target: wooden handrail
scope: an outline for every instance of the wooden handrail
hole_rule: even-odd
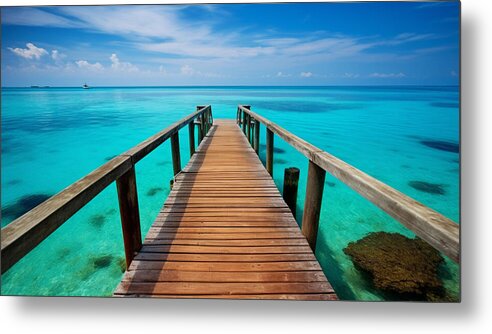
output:
[[[260,122],[270,131],[276,134],[302,154],[308,158],[310,162],[327,171],[394,218],[432,246],[446,255],[456,262],[460,261],[460,226],[441,214],[365,173],[347,163],[320,149],[265,118],[255,113],[244,106],[239,106],[237,120],[241,120],[241,111],[243,115],[242,119],[246,119],[245,114]]]
[[[15,220],[1,230],[1,272],[4,273],[45,239],[98,194],[113,182],[117,180],[119,201],[127,259],[127,266],[131,261],[133,251],[139,247],[138,242],[140,228],[136,192],[134,169],[134,165],[170,137],[177,134],[179,130],[205,114],[207,115],[206,120],[211,122],[211,106],[201,106],[198,110],[147,139],[134,147],[111,160]],[[173,159],[179,159],[179,152],[173,152]],[[173,165],[178,165],[178,161],[174,161]]]

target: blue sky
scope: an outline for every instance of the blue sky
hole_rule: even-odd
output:
[[[2,86],[48,85],[53,86],[79,86],[85,82],[93,86],[181,85],[457,85],[459,81],[459,3],[370,2],[362,3],[256,4],[214,5],[109,6],[2,7]]]

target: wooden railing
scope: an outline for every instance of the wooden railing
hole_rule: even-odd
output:
[[[326,171],[347,185],[394,218],[432,246],[456,262],[460,260],[460,226],[444,216],[424,205],[339,159],[307,142],[267,119],[251,111],[250,106],[238,106],[236,120],[255,150],[259,152],[259,143],[260,123],[266,126],[266,169],[273,177],[273,152],[274,134],[276,134],[302,154],[309,159],[306,194],[301,228],[314,252],[316,245],[320,212]]]
[[[198,106],[195,112],[168,127],[129,150],[116,157],[17,219],[2,229],[1,238],[1,273],[5,272],[65,222],[111,183],[116,181],[127,268],[131,262],[135,254],[142,246],[139,212],[135,172],[135,164],[168,139],[171,138],[171,143],[174,175],[181,171],[178,131],[187,125],[189,126],[190,149],[190,157],[195,151],[195,126],[198,126],[198,142],[200,143],[212,125],[212,111],[211,106]]]

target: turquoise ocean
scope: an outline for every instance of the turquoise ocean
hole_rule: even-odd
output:
[[[1,202],[3,227],[37,204],[60,191],[107,161],[195,110],[196,105],[212,105],[213,118],[235,118],[238,104],[251,105],[252,109],[306,140],[443,214],[459,224],[459,87],[395,86],[391,87],[113,87],[84,90],[80,88],[3,88],[1,108]],[[115,183],[113,183],[30,253],[2,276],[1,293],[6,295],[109,296],[121,279],[124,254]],[[373,231],[398,232],[410,237],[412,233],[338,180],[327,173],[316,254],[325,273],[341,298],[349,300],[384,300],[383,296],[373,289],[342,251],[348,243],[359,239]],[[145,235],[168,194],[172,170],[170,143],[166,142],[136,165],[142,231]],[[297,220],[301,222],[308,160],[279,138],[275,136],[274,180],[282,190],[283,169],[293,166],[301,169]],[[446,258],[441,275],[448,293],[456,297],[459,293],[459,267]],[[182,165],[186,164],[189,158],[187,131],[180,131]],[[262,126],[260,158],[265,161],[265,130]]]

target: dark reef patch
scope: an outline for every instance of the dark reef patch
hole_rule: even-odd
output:
[[[459,103],[447,102],[432,102],[431,105],[432,107],[449,108],[459,108]]]
[[[67,247],[64,247],[57,250],[56,255],[59,260],[63,260],[71,253],[71,249]]]
[[[401,167],[401,168],[410,169],[411,167],[411,166],[406,164],[402,164]]]
[[[351,258],[356,268],[366,274],[375,288],[390,296],[388,299],[442,301],[446,300],[443,284],[438,275],[439,267],[445,261],[438,251],[419,238],[411,239],[397,233],[374,232],[355,242],[350,242],[343,251]]]
[[[21,181],[23,180],[18,179],[14,179],[6,183],[6,185],[13,186],[13,185],[17,185],[23,182]]]
[[[106,216],[102,214],[95,214],[90,217],[89,221],[91,225],[97,228],[101,228],[104,224],[106,221]]]
[[[164,166],[169,165],[172,163],[169,161],[159,161],[161,162],[157,162],[156,165],[159,166]]]
[[[21,216],[32,209],[37,206],[51,197],[51,195],[47,194],[35,194],[29,195],[23,197],[18,200],[13,204],[9,205],[2,209],[2,215],[10,219],[15,219]]]
[[[114,257],[111,255],[102,255],[92,258],[91,260],[94,268],[97,269],[105,268],[109,266],[113,260]]]
[[[286,150],[276,147],[274,147],[274,153],[277,153],[282,154],[286,153]],[[266,145],[264,144],[260,144],[260,149],[263,151],[267,150],[266,149]]]
[[[325,183],[330,187],[335,187],[336,185],[336,183],[328,181],[328,182]]]
[[[440,195],[444,195],[446,192],[444,189],[442,184],[436,184],[423,181],[409,181],[408,184],[415,189],[424,192],[432,194]]]
[[[445,141],[433,140],[421,140],[420,143],[428,147],[438,150],[456,153],[459,153],[460,150],[459,143]]]
[[[159,187],[152,187],[154,188],[150,188],[147,192],[146,195],[152,197],[150,196],[154,196],[158,193],[164,190],[163,188]]]
[[[280,164],[287,164],[290,162],[284,159],[274,159],[274,162]]]

